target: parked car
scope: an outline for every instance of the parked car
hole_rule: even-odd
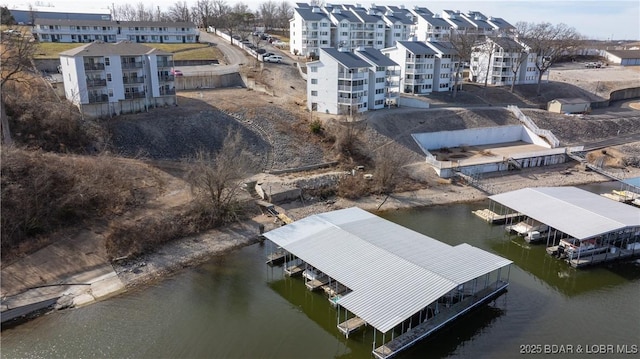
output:
[[[282,56],[278,55],[272,55],[267,57],[263,57],[263,61],[266,62],[277,63],[281,63],[282,61]]]
[[[20,31],[13,29],[9,29],[4,31],[1,33],[11,36],[22,37],[22,33]]]
[[[263,59],[267,57],[269,57],[275,55],[274,53],[270,52],[265,52],[263,55]]]
[[[170,73],[172,74],[170,75],[179,76],[183,76],[183,74],[181,70],[176,69],[172,69]]]

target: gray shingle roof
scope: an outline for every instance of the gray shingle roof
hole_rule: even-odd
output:
[[[491,37],[490,39],[497,45],[503,49],[506,50],[515,50],[519,51],[523,49],[523,46],[514,40],[510,38],[506,37]]]
[[[357,54],[358,54],[364,57],[376,66],[400,66],[392,60],[386,56],[379,50],[372,48],[366,48],[361,50],[356,50]]]
[[[406,48],[409,51],[415,54],[420,55],[434,55],[437,53],[433,49],[422,42],[412,41],[398,41],[397,44],[399,44]]]
[[[320,21],[324,19],[328,19],[326,13],[322,12],[314,12],[312,8],[308,7],[310,8],[295,8],[294,11],[299,14],[302,19],[306,21]]]
[[[452,42],[444,41],[429,41],[427,44],[435,48],[436,52],[440,54],[450,55],[454,55],[458,53],[457,52],[451,43]]]
[[[323,54],[327,54],[344,66],[348,68],[369,68],[371,65],[356,55],[350,52],[342,52],[334,48],[320,48],[320,58],[322,59]]]
[[[121,42],[114,43],[94,42],[65,51],[60,53],[60,56],[67,56],[71,57],[82,56],[96,56],[119,55],[123,56],[130,55],[143,55],[147,54],[166,55],[171,55],[171,53],[152,48],[148,46],[143,45],[126,41],[119,41]]]
[[[503,30],[514,29],[515,29],[515,27],[506,21],[504,19],[500,18],[489,17],[487,20],[488,23],[493,25],[499,29]]]
[[[50,25],[73,26],[108,26],[115,27],[119,26],[124,27],[179,27],[197,28],[195,24],[191,22],[175,22],[153,21],[120,21],[98,20],[81,20],[59,19],[55,19],[35,18],[35,25]]]

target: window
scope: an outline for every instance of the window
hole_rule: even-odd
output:
[[[344,36],[344,37],[348,36],[348,33],[346,32],[342,32],[341,31],[340,36]]]
[[[109,88],[108,91],[108,93],[109,97],[113,97],[113,89]]]
[[[311,91],[311,96],[317,96],[317,91]]]
[[[110,82],[112,81],[112,77],[111,73],[107,73],[106,76],[107,81]]]
[[[317,73],[318,68],[316,67],[310,67],[310,71],[313,73]]]
[[[382,77],[378,78],[376,78],[376,83],[384,83],[385,81],[386,80]]]
[[[349,27],[348,26],[348,24],[346,23],[342,23],[341,22],[340,27],[345,28]]]
[[[377,89],[375,90],[375,94],[382,94],[384,93],[384,89],[382,87],[381,89]]]
[[[384,100],[376,100],[375,103],[375,105],[380,105],[384,104]]]
[[[328,23],[324,22],[322,22],[320,26],[323,27],[328,27]]]
[[[99,30],[98,26],[94,26],[93,29],[97,31],[98,30]]]
[[[311,84],[318,84],[318,80],[314,78],[312,79],[311,80]]]
[[[109,57],[105,57],[104,61],[105,65],[106,66],[110,66],[110,59]]]

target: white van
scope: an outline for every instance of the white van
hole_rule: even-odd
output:
[[[282,61],[282,56],[278,55],[271,55],[271,56],[264,58],[263,59],[264,62],[279,63],[283,62]]]

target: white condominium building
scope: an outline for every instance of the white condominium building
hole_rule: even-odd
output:
[[[144,111],[151,107],[177,104],[172,70],[173,65],[172,54],[138,44],[123,41],[114,44],[110,43],[95,42],[60,53],[61,70],[67,99],[78,106],[83,114],[95,117],[103,117],[127,113]]]
[[[96,41],[114,43],[123,40],[140,43],[193,43],[199,41],[199,31],[194,23],[188,22],[162,22],[140,21],[115,21],[91,20],[42,19],[37,18],[34,25],[33,32],[40,42],[86,43]]]

